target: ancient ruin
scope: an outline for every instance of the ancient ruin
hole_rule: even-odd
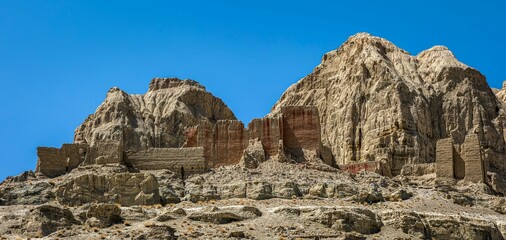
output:
[[[453,139],[450,138],[438,140],[436,148],[436,174],[438,178],[456,179],[474,182],[485,182],[486,178],[486,172],[488,167],[483,158],[483,151],[477,134],[471,134],[466,136],[464,143],[460,145],[458,144],[454,144]]]
[[[321,144],[318,111],[315,107],[286,107],[277,117],[267,117],[260,119],[255,119],[245,128],[239,120],[220,120],[213,124],[203,121],[195,126],[188,127],[185,134],[186,138],[184,146],[177,148],[148,148],[135,151],[123,151],[123,142],[109,140],[106,144],[102,143],[89,148],[86,144],[64,144],[61,149],[53,148],[39,147],[37,153],[39,157],[36,171],[44,174],[49,177],[55,177],[69,172],[80,165],[101,164],[122,164],[133,167],[138,170],[153,170],[166,169],[179,173],[184,172],[188,174],[201,173],[215,167],[238,164],[251,139],[258,139],[261,143],[264,150],[265,158],[276,157],[287,155],[291,159],[302,161],[305,159],[304,151],[312,151],[313,155],[319,156]]]
[[[223,239],[227,238],[280,239],[506,239],[506,142],[506,87],[493,91],[479,72],[459,62],[446,47],[437,46],[413,56],[384,39],[361,33],[349,38],[341,47],[326,54],[312,73],[290,86],[265,117],[253,120],[245,126],[224,103],[196,81],[173,78],[153,78],[145,94],[129,94],[114,86],[109,90],[102,104],[75,130],[73,143],[63,144],[60,148],[38,147],[36,169],[7,179],[0,184],[0,237],[92,239]]]

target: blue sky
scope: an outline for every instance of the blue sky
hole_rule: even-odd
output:
[[[498,89],[506,78],[505,62],[506,50],[506,1],[498,1],[269,1],[263,0],[245,1],[15,1],[0,0],[0,100],[2,133],[0,137],[0,179],[36,167],[36,146],[57,146],[72,141],[75,128],[101,103],[110,87],[117,86],[130,93],[144,93],[152,77],[177,77],[197,80],[215,95],[223,99],[241,120],[247,123],[250,119],[264,116],[287,87],[312,71],[324,53],[336,48],[350,36],[358,32],[367,32],[388,39],[398,46],[414,54],[435,45],[444,45],[450,48],[461,61],[480,70],[487,78],[490,85]]]

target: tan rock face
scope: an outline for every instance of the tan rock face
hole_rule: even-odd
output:
[[[324,55],[321,64],[317,66],[311,74],[289,87],[272,109],[272,114],[277,114],[285,106],[315,105],[319,110],[324,148],[330,149],[337,164],[344,164],[359,161],[384,161],[388,162],[394,175],[399,174],[403,165],[434,162],[435,156],[436,140],[452,136],[456,144],[462,144],[467,134],[474,131],[478,133],[483,147],[491,150],[490,164],[503,161],[491,155],[504,155],[504,139],[503,135],[504,109],[486,82],[485,77],[475,70],[459,62],[447,48],[440,46],[434,47],[414,56],[383,39],[365,34],[358,34],[349,38],[341,47]]]
[[[116,174],[85,174],[73,177],[64,182],[56,188],[56,192],[57,200],[62,204],[72,206],[78,206],[90,202],[117,203],[124,206],[160,204],[159,188],[158,183],[154,175],[145,173],[118,173]]]
[[[123,142],[124,151],[146,149],[152,147],[181,147],[185,140],[184,133],[185,127],[196,125],[200,121],[213,123],[219,120],[236,119],[233,113],[221,100],[205,90],[205,88],[194,81],[171,78],[156,78],[151,81],[147,94],[141,95],[130,95],[117,88],[113,88],[109,91],[105,100],[97,109],[95,113],[91,115],[76,129],[74,139],[75,143],[86,143],[91,146],[99,145],[103,142],[110,140]]]
[[[286,153],[296,160],[309,157],[304,154],[303,150],[311,151],[315,152],[319,155],[321,145],[320,136],[321,131],[319,122],[318,111],[315,107],[299,106],[295,107],[286,107],[276,116],[272,116],[251,120],[246,130],[243,123],[237,120],[221,120],[213,124],[208,122],[202,121],[197,125],[186,129],[186,139],[184,147],[204,147],[204,156],[207,161],[209,167],[215,167],[229,165],[238,164],[243,155],[243,151],[249,146],[249,140],[258,139],[261,143],[267,158]]]

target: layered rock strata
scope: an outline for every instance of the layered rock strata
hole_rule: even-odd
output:
[[[459,62],[446,47],[437,46],[413,56],[384,39],[361,33],[351,37],[340,47],[324,55],[322,61],[313,72],[288,88],[272,109],[273,114],[280,112],[283,107],[295,105],[302,106],[313,105],[319,109],[323,145],[330,149],[337,164],[345,164],[364,161],[383,161],[388,163],[394,175],[399,174],[404,165],[435,162],[436,140],[451,137],[456,144],[462,144],[469,133],[477,133],[482,148],[486,150],[484,159],[496,168],[504,163],[505,143],[503,134],[504,118],[504,108],[486,82],[485,77],[476,70]]]

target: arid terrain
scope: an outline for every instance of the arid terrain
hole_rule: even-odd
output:
[[[73,143],[65,143],[60,148],[38,147],[37,168],[6,179],[0,185],[0,239],[342,239],[506,239],[506,89],[491,89],[481,72],[458,61],[447,47],[435,46],[414,56],[384,39],[359,32],[337,49],[325,54],[313,72],[290,86],[266,116],[246,124],[239,121],[223,101],[209,92],[196,81],[173,78],[154,78],[145,94],[129,94],[116,87],[110,89],[103,103],[76,129]]]

